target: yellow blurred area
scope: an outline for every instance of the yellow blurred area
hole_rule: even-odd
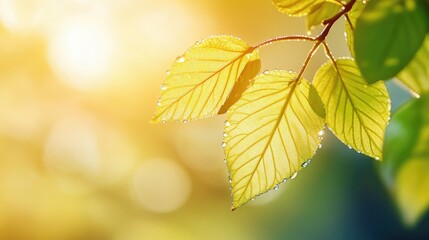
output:
[[[196,41],[213,34],[228,34],[238,36],[253,45],[276,36],[305,33],[304,19],[291,19],[277,12],[269,1],[232,1],[162,0],[158,1],[122,0],[0,0],[0,239],[239,239],[258,239],[246,226],[248,215],[231,214],[228,179],[221,146],[223,117],[179,125],[152,125],[148,123],[155,108],[160,86],[171,63]],[[284,43],[262,50],[263,68],[290,68],[298,70],[310,46],[304,43]],[[314,59],[306,76],[311,77],[316,67],[327,60],[320,52]],[[273,201],[279,196],[280,191],[247,207],[252,209]],[[338,57],[346,53],[345,45],[332,44],[332,49]],[[343,40],[342,31],[337,31],[332,38],[339,42]]]

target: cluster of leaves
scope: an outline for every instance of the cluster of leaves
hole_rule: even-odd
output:
[[[319,35],[314,37],[300,35],[283,37],[268,40],[253,47],[238,38],[230,36],[213,36],[198,42],[174,62],[161,88],[162,93],[152,122],[163,122],[176,121],[185,122],[226,113],[227,117],[224,128],[224,148],[229,172],[234,210],[266,191],[277,188],[280,183],[295,177],[298,171],[305,167],[321,145],[325,124],[345,145],[377,160],[387,160],[383,171],[394,187],[403,175],[399,169],[426,171],[426,174],[415,175],[413,181],[420,183],[416,186],[392,191],[409,196],[409,190],[425,205],[418,208],[425,209],[429,203],[429,195],[421,193],[429,186],[429,128],[428,97],[422,95],[429,90],[429,37],[425,38],[429,28],[428,0],[363,0],[273,0],[274,6],[281,12],[291,16],[307,16],[308,28],[321,24],[325,26]],[[259,49],[275,42],[297,40],[309,41],[315,43],[301,69],[297,72],[280,70],[266,71],[259,74],[261,65]],[[384,81],[396,77],[407,87],[422,98],[406,106],[394,115],[391,126],[398,126],[395,132],[387,135],[386,145],[400,145],[400,148],[384,146],[386,129],[390,118],[390,99]],[[351,58],[334,58],[325,41],[332,26],[343,16],[345,20],[345,27]],[[321,45],[324,49],[329,62],[320,67],[311,83],[302,76],[311,58]],[[406,162],[416,162],[411,165],[400,167]],[[405,136],[412,140],[403,145]],[[408,200],[400,197],[405,205]],[[411,126],[415,131],[407,131]],[[424,195],[426,199],[420,199],[420,195]],[[426,185],[420,185],[424,179]]]

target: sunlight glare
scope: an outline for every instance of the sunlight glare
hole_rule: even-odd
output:
[[[106,24],[95,21],[80,19],[76,19],[67,22],[58,28],[54,34],[49,49],[50,61],[54,69],[65,83],[79,90],[90,90],[99,87],[105,83],[108,78],[112,64],[114,49],[113,37]]]

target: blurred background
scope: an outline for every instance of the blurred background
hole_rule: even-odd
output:
[[[149,124],[167,70],[174,59],[197,41],[210,35],[223,34],[238,36],[252,45],[276,36],[307,33],[304,18],[290,18],[277,12],[269,0],[261,1],[220,0],[214,1],[184,0],[0,0],[0,239],[14,240],[41,239],[108,239],[121,240],[144,239],[392,239],[428,237],[429,217],[413,228],[404,227],[394,203],[378,177],[376,162],[345,147],[329,133],[325,138],[324,144],[308,168],[299,173],[298,177],[234,212],[230,211],[231,200],[221,145],[224,116],[183,124],[153,125]],[[261,50],[263,69],[281,68],[299,70],[311,46],[303,42],[272,45]],[[348,56],[345,43],[343,22],[337,22],[328,42],[336,57]],[[388,83],[394,109],[411,97],[405,90]],[[320,49],[305,75],[310,80],[318,67],[327,60]]]

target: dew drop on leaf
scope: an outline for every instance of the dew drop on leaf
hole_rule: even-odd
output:
[[[231,127],[231,123],[228,121],[226,121],[225,124],[225,126],[229,127],[230,125]]]
[[[279,185],[276,185],[274,188],[274,190],[278,190],[279,189]]]
[[[309,160],[303,163],[302,164],[301,166],[304,168],[306,168],[311,162],[311,160]],[[319,146],[321,146],[320,144]]]
[[[160,89],[163,91],[167,90],[167,86],[165,85],[161,85]]]
[[[179,63],[181,63],[185,61],[185,57],[184,56],[180,56],[175,60]]]
[[[290,178],[291,179],[295,179],[297,177],[298,173],[299,172],[294,172]]]
[[[221,145],[222,148],[225,148],[226,147],[226,143],[224,141]]]

